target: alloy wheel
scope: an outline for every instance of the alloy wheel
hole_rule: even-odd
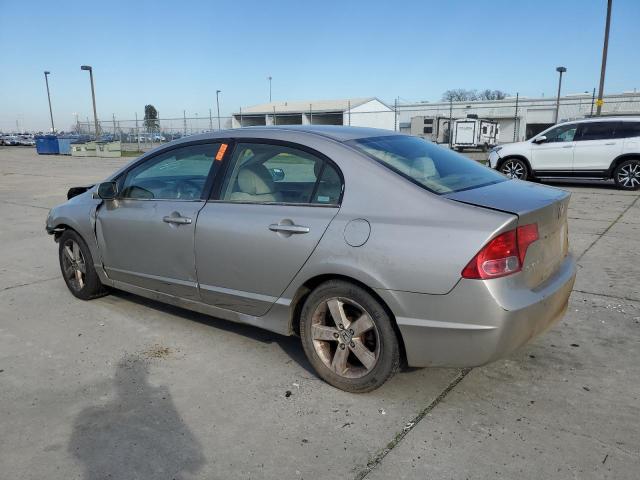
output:
[[[640,163],[633,162],[623,166],[620,169],[617,174],[617,179],[619,183],[626,188],[634,189],[640,186]]]
[[[526,171],[524,166],[520,161],[511,160],[506,162],[501,168],[501,172],[506,175],[510,178],[515,179],[524,179]]]
[[[380,355],[380,336],[371,315],[360,305],[352,300],[342,297],[334,297],[320,303],[314,312],[312,319],[311,334],[314,350],[325,366],[340,376],[347,378],[360,378],[369,373],[376,365]]]
[[[64,275],[67,280],[69,285],[76,291],[80,291],[85,286],[86,266],[82,252],[78,243],[71,239],[68,239],[63,246],[63,257],[62,255],[63,271]]]

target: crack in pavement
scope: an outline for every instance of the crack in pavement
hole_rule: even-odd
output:
[[[365,467],[356,474],[353,480],[364,480],[401,441],[407,435],[414,429],[416,425],[440,403],[444,400],[451,390],[457,386],[472,370],[472,368],[466,368],[460,370],[458,374],[454,379],[428,406],[423,409],[410,421],[406,423],[402,430],[397,433],[391,441],[370,460]]]
[[[629,204],[614,220],[601,234],[596,234],[598,236],[576,260],[577,264],[584,256],[603,236],[607,234],[610,229],[636,204],[640,198],[640,196],[637,196],[634,201]]]
[[[44,279],[36,280],[32,282],[14,285],[6,287],[0,289],[0,293],[3,292],[14,289],[22,287],[46,282],[59,279],[61,277],[58,276]]]
[[[573,292],[589,295],[607,298],[623,301],[636,302],[640,302],[640,299],[633,298],[627,297],[622,297],[608,294],[598,293],[581,290],[574,289]]]
[[[11,205],[27,207],[34,208],[42,209],[46,210],[50,210],[50,207],[42,206],[27,204],[23,204],[21,203],[4,200],[0,200],[1,203],[3,203]]]

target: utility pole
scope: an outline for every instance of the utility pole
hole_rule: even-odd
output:
[[[116,131],[116,125],[115,114],[112,113],[113,129],[113,136],[115,139]]]
[[[595,98],[596,89],[595,87],[593,88],[592,99],[591,106],[590,117],[593,117],[593,112],[594,108]]]
[[[91,88],[92,96],[93,108],[94,114],[95,130],[96,140],[99,136],[99,126],[96,107],[95,92],[93,76],[92,71],[92,67],[87,65],[82,65],[81,70],[89,71],[90,77]]]
[[[239,108],[239,112],[240,128],[244,127],[243,126],[242,113],[242,107]]]
[[[219,130],[221,130],[220,114],[219,101],[219,95],[221,92],[221,90],[216,90],[216,97],[217,111],[218,129]]]
[[[518,111],[519,95],[519,91],[516,95],[515,109],[514,118],[514,125],[513,142],[516,142],[518,127]]]
[[[313,115],[312,104],[309,105],[310,119],[310,124],[313,124]]]
[[[350,127],[351,123],[351,103],[349,99],[348,101],[348,124]]]
[[[276,109],[274,104],[273,109],[273,124],[276,125],[277,125]]]
[[[448,140],[449,148],[452,148],[453,133],[452,112],[452,107],[453,109],[452,103],[453,101],[451,96],[450,98],[450,104],[449,125],[449,138]]]
[[[605,78],[607,57],[610,26],[612,4],[612,0],[608,0],[607,5],[607,11],[605,33],[602,58],[600,79],[599,88],[598,99],[596,103],[597,107],[596,116],[600,116],[603,103],[604,84]]]
[[[213,110],[209,109],[209,123],[210,131],[213,131],[212,122],[212,111]]]
[[[557,97],[556,104],[556,108],[554,124],[557,124],[558,122],[559,113],[560,99],[561,92],[562,76],[567,70],[564,66],[560,66],[556,68],[556,71],[559,72],[559,79]]]
[[[138,119],[137,112],[135,112],[136,137],[137,145],[137,151],[140,152],[140,140],[138,124]]]
[[[185,137],[187,134],[187,127],[186,114],[186,110],[183,110],[183,128],[184,130],[183,133]]]
[[[48,100],[49,108],[50,112],[51,126],[51,130],[53,134],[55,131],[54,122],[52,113],[52,109],[50,96],[50,92],[48,82],[48,75],[51,73],[48,71],[44,71],[45,80],[46,84]]]
[[[398,101],[397,96],[394,100],[394,131],[397,131],[398,109]]]
[[[268,76],[269,86],[269,101],[271,104],[272,100],[272,76]]]

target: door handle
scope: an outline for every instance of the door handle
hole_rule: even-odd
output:
[[[609,146],[617,144],[614,142],[608,142],[610,143],[605,143],[605,145]]]
[[[163,218],[163,222],[173,224],[180,224],[178,225],[186,224],[190,224],[192,223],[192,219],[187,217],[177,216],[164,216]]]
[[[269,230],[276,232],[282,232],[292,234],[304,234],[309,233],[310,229],[309,227],[299,225],[291,224],[292,225],[284,224],[269,224]]]
[[[566,146],[561,147],[565,149],[569,148],[573,148],[573,145],[568,145]]]

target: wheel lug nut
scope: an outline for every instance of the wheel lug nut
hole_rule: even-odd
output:
[[[344,350],[345,349],[345,345],[344,343],[340,343],[340,349]]]
[[[350,347],[354,348],[355,347],[355,343],[353,342],[354,341],[350,342]]]
[[[354,335],[354,331],[355,330],[351,329],[349,331],[351,335]]]
[[[339,334],[337,332],[333,334],[334,338],[339,338]]]
[[[342,329],[344,329],[344,325],[343,324],[339,324],[339,328]]]

